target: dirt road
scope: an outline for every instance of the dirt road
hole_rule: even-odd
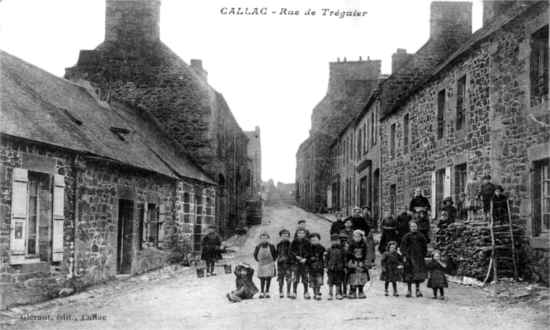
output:
[[[323,286],[323,301],[303,300],[300,286],[297,300],[281,299],[274,294],[277,290],[277,282],[272,283],[272,298],[246,300],[240,303],[230,303],[224,295],[234,288],[234,276],[222,274],[224,269],[217,268],[218,276],[200,279],[193,276],[179,276],[154,282],[138,282],[124,291],[83,301],[77,304],[47,311],[33,312],[27,315],[49,317],[54,320],[20,320],[11,329],[265,329],[334,329],[338,328],[357,329],[547,329],[549,312],[522,302],[511,304],[502,302],[479,289],[452,284],[446,292],[447,300],[433,300],[425,285],[421,286],[424,298],[404,298],[405,284],[398,284],[400,297],[385,297],[383,293],[383,283],[378,281],[379,271],[375,270],[375,282],[368,292],[366,300],[326,301],[327,287]],[[233,262],[246,261],[255,266],[252,256],[253,249],[259,241],[259,234],[265,231],[270,234],[272,243],[277,243],[279,230],[287,227],[293,234],[298,219],[305,219],[310,230],[321,234],[323,242],[327,245],[329,222],[295,207],[266,208],[262,226],[252,228],[248,234],[248,238],[235,255]],[[255,280],[259,287],[259,280]]]

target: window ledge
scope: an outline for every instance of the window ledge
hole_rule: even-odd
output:
[[[546,236],[541,236],[537,237],[531,237],[530,240],[530,246],[534,249],[550,249],[550,237]]]

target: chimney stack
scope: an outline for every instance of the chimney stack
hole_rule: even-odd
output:
[[[511,7],[518,1],[510,0],[483,0],[483,24],[484,26],[494,17],[501,15]]]
[[[156,42],[160,41],[160,30],[159,26],[160,20],[160,0],[106,0],[105,38],[106,42],[136,43],[149,42]]]
[[[453,39],[458,42],[462,42],[469,38],[472,33],[472,2],[445,2],[437,1],[431,3],[430,32],[430,38],[433,40],[438,40],[443,41]]]
[[[397,52],[392,55],[392,74],[413,56],[413,54],[408,54],[406,50],[407,49],[397,49]]]
[[[202,60],[196,59],[191,59],[191,67],[206,83],[207,81],[208,72],[207,71],[203,69],[202,62]]]

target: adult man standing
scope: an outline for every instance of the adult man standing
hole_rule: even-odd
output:
[[[419,186],[415,190],[414,197],[410,202],[409,211],[412,212],[414,220],[418,218],[418,214],[423,208],[426,212],[430,212],[431,207],[430,203],[428,199],[422,195],[422,190]]]
[[[334,215],[336,216],[336,220],[331,226],[330,231],[330,235],[337,234],[338,234],[345,228],[344,223],[342,219],[343,215],[341,212],[338,212]]]

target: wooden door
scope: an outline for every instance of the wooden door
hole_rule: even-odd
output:
[[[117,247],[117,274],[130,274],[131,270],[133,255],[133,248],[132,244],[133,232],[133,201],[120,199],[119,204],[118,238]]]

